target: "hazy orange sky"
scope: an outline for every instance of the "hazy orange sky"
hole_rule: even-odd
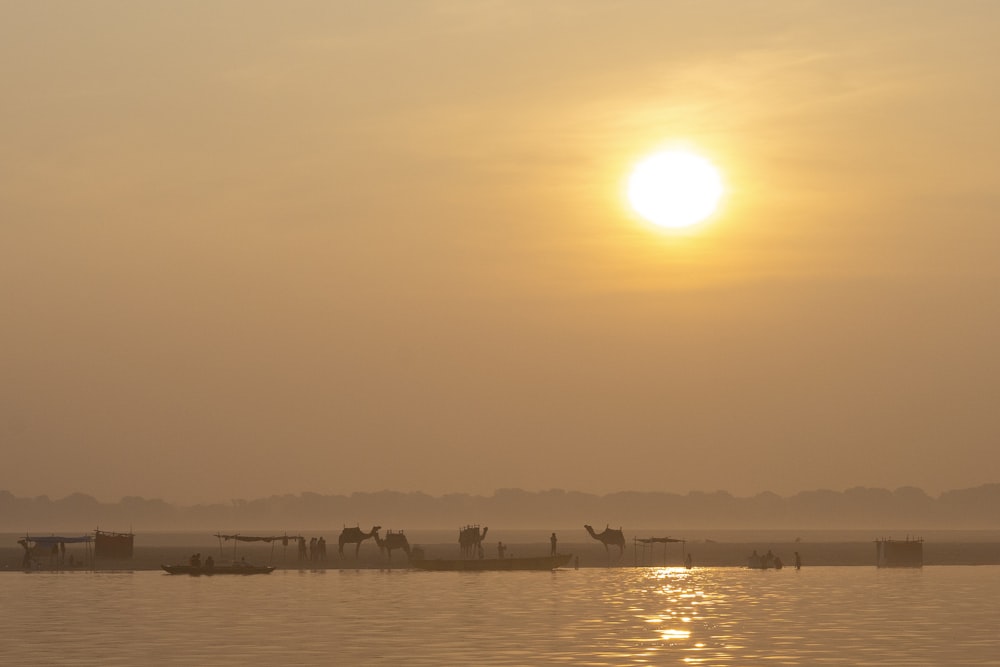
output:
[[[1000,197],[1000,2],[935,2],[445,2],[79,2],[33,0],[0,4],[0,487],[19,495],[89,493],[110,501],[129,494],[193,502],[309,491],[328,493],[389,489],[490,494],[495,488],[759,492],[911,484],[932,492],[999,481]],[[728,190],[717,216],[689,232],[653,230],[628,210],[623,192],[630,168],[645,156],[671,145],[689,147],[718,165]]]

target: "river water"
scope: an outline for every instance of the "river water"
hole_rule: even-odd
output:
[[[743,665],[1000,665],[1000,566],[940,566],[909,570],[880,570],[873,567],[806,567],[801,570],[755,571],[737,568],[590,568],[550,572],[442,573],[395,570],[276,571],[272,574],[246,577],[174,577],[157,571],[0,573],[0,663],[12,665],[389,665],[659,665],[668,664]]]

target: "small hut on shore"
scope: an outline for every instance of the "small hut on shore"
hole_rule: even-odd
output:
[[[905,540],[894,540],[890,538],[883,538],[875,540],[876,548],[876,564],[877,568],[906,567],[923,567],[923,538],[912,538],[908,536]]]

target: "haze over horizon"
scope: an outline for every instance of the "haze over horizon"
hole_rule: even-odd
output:
[[[439,494],[561,488],[584,492],[725,490],[737,496],[821,489],[918,487],[929,494],[997,482],[1000,436],[1000,291],[1000,168],[998,3],[880,2],[876,3],[575,1],[537,3],[176,1],[39,2],[5,4],[0,27],[0,449],[0,487],[18,496],[88,494],[105,501],[135,495],[186,503],[314,491],[324,494],[391,489]],[[682,232],[653,229],[630,210],[623,191],[632,166],[657,150],[688,148],[717,165],[726,188],[720,208],[711,219]]]
[[[879,487],[851,486],[840,488],[823,488],[801,489],[781,494],[766,489],[750,493],[738,494],[725,489],[693,489],[682,491],[667,489],[619,489],[601,492],[555,487],[532,489],[517,487],[506,487],[473,491],[446,491],[432,494],[419,489],[334,489],[323,492],[308,489],[269,494],[256,494],[240,497],[194,493],[177,498],[142,494],[121,496],[114,496],[77,490],[64,494],[52,494],[41,491],[19,494],[0,487],[0,499],[23,501],[29,501],[47,498],[56,503],[78,499],[94,500],[103,504],[119,504],[137,500],[162,502],[179,507],[185,507],[267,501],[284,498],[304,499],[313,497],[326,498],[334,497],[358,499],[367,496],[421,496],[441,500],[463,496],[485,500],[508,495],[570,496],[581,495],[602,498],[664,494],[669,496],[690,498],[727,496],[737,501],[754,500],[769,497],[786,500],[803,496],[828,494],[841,495],[858,495],[895,496],[939,499],[943,496],[981,491],[986,492],[1000,486],[1000,482],[991,482],[971,487],[944,489],[935,493],[910,485],[889,488]]]

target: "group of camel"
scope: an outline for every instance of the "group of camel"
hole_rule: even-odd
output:
[[[406,537],[402,531],[395,531],[389,530],[386,534],[384,539],[379,536],[380,526],[375,526],[367,533],[363,532],[359,527],[344,527],[338,539],[338,552],[340,556],[344,557],[344,544],[355,544],[355,558],[358,557],[361,544],[370,537],[374,539],[381,552],[387,553],[391,562],[392,550],[401,549],[409,556],[411,552],[410,546]]]
[[[374,526],[369,532],[364,532],[357,526],[352,527],[344,527],[338,539],[338,553],[343,558],[345,544],[355,544],[355,558],[358,557],[361,544],[366,540],[372,538],[383,553],[387,553],[390,561],[393,549],[401,549],[409,556],[412,552],[405,534],[401,531],[388,530],[384,539],[380,537],[379,532],[382,526]],[[488,531],[488,527],[484,527],[480,533],[479,526],[467,526],[460,530],[459,542],[463,557],[473,557],[482,551],[482,544]]]
[[[380,526],[375,526],[367,533],[356,526],[343,528],[338,540],[338,553],[343,557],[345,544],[355,544],[355,559],[358,556],[361,544],[369,538],[373,538],[381,551],[388,554],[390,561],[393,549],[401,549],[409,556],[412,550],[403,531],[388,531],[384,539],[379,536]],[[489,528],[484,526],[481,531],[478,525],[470,525],[462,528],[459,533],[459,544],[463,557],[470,558],[481,554],[483,550],[482,546]],[[610,559],[610,546],[616,546],[619,550],[619,559],[623,555],[625,547],[625,538],[621,528],[615,529],[608,527],[600,533],[596,533],[590,524],[583,526],[592,538],[598,540],[603,544]]]

